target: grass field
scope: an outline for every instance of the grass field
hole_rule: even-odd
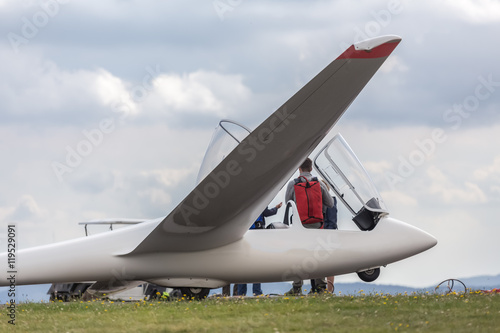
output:
[[[431,294],[393,295],[363,295],[362,290],[358,296],[340,296],[324,295],[297,297],[259,298],[220,298],[197,301],[182,300],[174,301],[113,302],[109,301],[32,303],[17,304],[15,326],[8,323],[7,309],[4,305],[1,311],[5,313],[0,324],[0,331],[35,332],[248,332],[416,332],[422,331],[435,332],[500,332],[500,295],[485,295],[477,293],[440,295]]]

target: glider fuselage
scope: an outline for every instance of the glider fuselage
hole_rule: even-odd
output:
[[[386,265],[424,251],[436,244],[435,238],[417,228],[386,216],[379,223],[375,229],[369,232],[340,230],[305,229],[299,222],[286,229],[266,229],[249,231],[240,240],[224,246],[204,251],[164,252],[133,255],[121,255],[123,244],[140,233],[140,229],[149,230],[156,222],[146,222],[140,225],[71,241],[24,250],[17,253],[19,258],[17,284],[36,284],[75,281],[127,281],[134,280],[147,281],[170,287],[197,287],[216,288],[229,283],[241,283],[286,281],[344,274]]]

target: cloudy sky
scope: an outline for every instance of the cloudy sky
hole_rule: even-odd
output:
[[[18,230],[18,246],[24,248],[82,236],[84,231],[76,222],[105,217],[153,218],[165,215],[193,188],[197,172],[214,128],[220,118],[230,118],[254,128],[354,41],[394,33],[404,39],[330,134],[342,133],[371,174],[393,216],[432,233],[440,243],[425,253],[383,269],[378,282],[427,287],[448,278],[500,274],[499,254],[500,152],[500,79],[498,35],[500,31],[500,3],[492,0],[417,1],[413,0],[303,1],[218,0],[214,1],[90,0],[0,0],[0,185],[0,244],[5,244],[6,225],[15,223]],[[352,281],[358,278],[349,274],[338,281]],[[345,221],[340,225],[347,228],[351,222]]]

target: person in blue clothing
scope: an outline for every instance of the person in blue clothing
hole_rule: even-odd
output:
[[[273,208],[270,209],[266,207],[266,208],[263,212],[257,219],[254,223],[250,228],[251,230],[254,229],[264,229],[265,227],[265,217],[273,216],[273,215],[277,214],[278,209],[282,207],[282,203],[281,202]]]
[[[324,207],[324,221],[323,228],[326,229],[333,229],[337,230],[338,229],[337,222],[337,202],[336,197],[333,196],[334,206],[332,207]]]
[[[323,229],[331,229],[338,230],[337,219],[337,212],[338,214],[337,206],[337,202],[336,197],[333,196],[334,205],[331,207],[324,206],[323,212],[324,214],[324,220]],[[334,276],[327,276],[327,291],[333,294],[334,290]],[[328,185],[323,179],[322,181],[326,186],[329,189]]]
[[[273,208],[267,208],[263,212],[257,219],[251,227],[250,229],[265,229],[265,217],[273,216],[273,215],[277,214],[278,209],[282,206],[281,202]],[[237,296],[245,296],[247,292],[247,284],[238,284],[237,291]],[[252,291],[254,296],[262,295],[263,293],[261,287],[261,283],[254,283]]]

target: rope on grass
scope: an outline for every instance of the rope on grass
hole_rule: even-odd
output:
[[[447,283],[446,288],[447,289],[446,294],[448,294],[454,292],[455,284],[455,282],[459,283],[463,286],[464,290],[464,293],[467,293],[467,288],[465,284],[461,281],[457,279],[447,279],[438,284],[435,288],[435,292],[445,283]]]

